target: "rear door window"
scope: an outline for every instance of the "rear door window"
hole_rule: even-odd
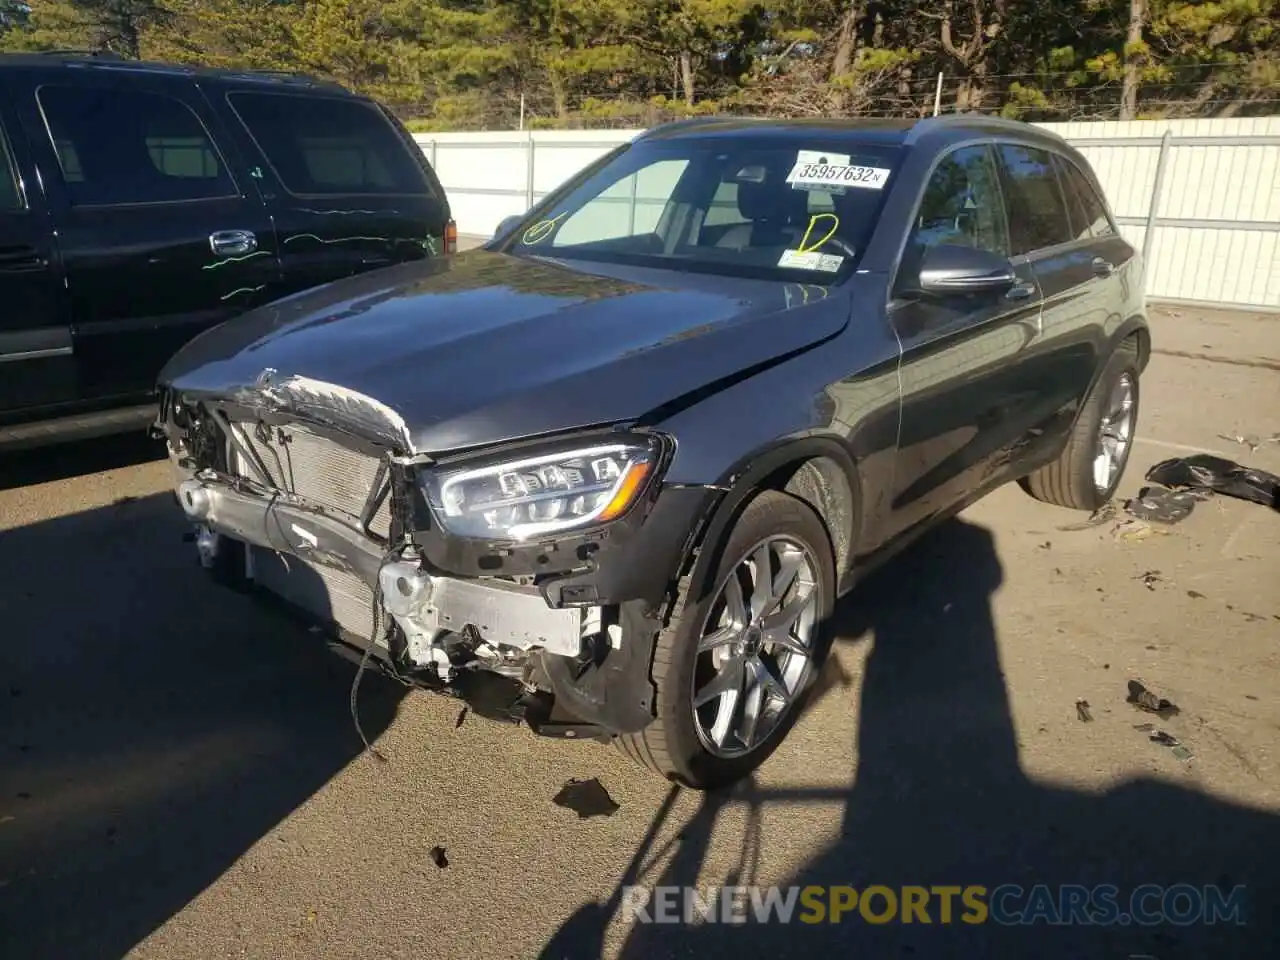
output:
[[[294,195],[309,196],[338,195],[418,195],[431,193],[422,164],[374,105],[359,100],[270,93],[238,92],[229,94],[227,99],[285,188]]]
[[[43,86],[36,95],[60,168],[72,206],[114,205],[200,201],[238,196],[237,189],[212,139],[196,114],[181,101],[160,93],[105,87]]]
[[[1002,144],[997,147],[1001,162],[1010,229],[1010,237],[1013,255],[1025,254],[1071,241],[1074,237],[1063,194],[1053,162],[1053,156],[1047,151],[1015,144]]]
[[[1089,180],[1074,163],[1060,156],[1057,160],[1059,171],[1068,200],[1073,230],[1077,239],[1101,238],[1114,235],[1115,231],[1108,216],[1105,204]]]

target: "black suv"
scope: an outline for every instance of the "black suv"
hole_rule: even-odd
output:
[[[968,115],[910,123],[694,121],[656,129],[594,163],[480,250],[349,279],[227,323],[190,343],[162,373],[161,423],[202,560],[223,582],[250,583],[344,629],[347,640],[403,678],[494,704],[480,677],[509,681],[508,707],[540,732],[611,738],[662,775],[701,788],[741,777],[764,759],[787,731],[829,648],[832,605],[872,566],[993,488],[1017,479],[1034,498],[1091,511],[1114,495],[1135,438],[1139,378],[1150,353],[1140,257],[1118,231],[1089,165],[1064,140],[1029,126]]]
[[[143,427],[154,415],[154,379],[166,360],[191,337],[214,324],[286,294],[374,268],[447,252],[456,241],[443,188],[409,134],[383,107],[334,85],[291,75],[234,73],[62,54],[0,56],[0,447],[31,445],[55,438]]]

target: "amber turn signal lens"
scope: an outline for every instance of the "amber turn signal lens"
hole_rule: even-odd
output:
[[[607,521],[615,519],[628,509],[643,485],[651,470],[651,462],[636,462],[629,466],[614,496],[597,518],[601,521]]]
[[[446,223],[444,238],[444,252],[447,254],[453,254],[457,252],[458,240],[458,234],[456,222],[451,220]]]

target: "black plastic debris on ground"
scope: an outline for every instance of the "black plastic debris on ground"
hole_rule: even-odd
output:
[[[1180,760],[1190,760],[1192,755],[1188,749],[1175,737],[1162,730],[1158,730],[1150,734],[1149,741],[1170,748],[1174,756]]]
[[[1204,490],[1257,503],[1280,511],[1280,476],[1264,471],[1245,467],[1231,460],[1206,454],[1198,454],[1192,456],[1169,459],[1156,464],[1146,474],[1147,481],[1171,488],[1186,488]]]
[[[1091,722],[1093,719],[1090,710],[1090,706],[1087,700],[1081,699],[1077,699],[1076,704],[1076,711],[1079,720],[1083,722]]]
[[[1124,509],[1126,513],[1140,520],[1168,525],[1174,525],[1184,520],[1190,515],[1196,504],[1203,496],[1196,492],[1183,490],[1179,491],[1156,485],[1143,487],[1139,492],[1137,497],[1124,501]]]
[[[1128,683],[1128,692],[1127,701],[1139,709],[1147,712],[1154,713],[1165,719],[1180,713],[1180,709],[1169,700],[1157,696],[1138,680],[1130,679]]]
[[[438,868],[443,869],[449,867],[449,862],[446,855],[445,847],[437,845],[432,847],[428,853],[429,857]]]
[[[1115,519],[1116,515],[1116,501],[1108,501],[1092,513],[1089,518],[1081,522],[1060,526],[1056,529],[1065,532],[1075,532],[1085,530],[1103,525]]]
[[[1148,590],[1154,591],[1155,587],[1154,584],[1158,582],[1163,582],[1163,578],[1160,574],[1160,570],[1149,570],[1132,579],[1141,580]]]
[[[581,820],[597,816],[611,817],[620,807],[611,797],[597,778],[593,778],[586,780],[570,779],[553,798],[553,803],[558,806],[573,810]]]
[[[461,727],[465,721],[468,715],[469,709],[466,705],[464,705],[457,716],[454,723],[454,729],[457,729]]]

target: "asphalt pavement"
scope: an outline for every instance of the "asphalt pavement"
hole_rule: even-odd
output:
[[[1256,504],[1216,497],[1175,527],[1076,526],[1081,516],[1036,503],[1012,485],[965,512],[863,584],[838,610],[840,639],[819,693],[791,736],[753,780],[722,796],[672,790],[605,745],[539,740],[522,728],[460,715],[458,703],[366,676],[361,720],[387,761],[364,754],[347,712],[352,666],[325,650],[321,638],[268,605],[214,588],[199,570],[156,445],[139,438],[116,438],[0,458],[0,958],[236,958],[822,956],[1258,957],[1274,952],[1280,871],[1280,513]],[[625,885],[986,885],[1245,885],[1247,924],[1070,926],[869,922],[854,913],[838,924],[668,926],[626,922]],[[1139,441],[1121,494],[1133,495],[1150,463],[1192,451],[1214,452],[1279,473],[1280,319],[1176,309],[1156,315],[1157,353],[1144,380]],[[551,801],[568,779],[597,777],[620,808],[611,816],[584,819]],[[1182,709],[1167,720],[1126,704],[1128,680],[1137,678]],[[1150,740],[1164,730],[1182,749]]]

